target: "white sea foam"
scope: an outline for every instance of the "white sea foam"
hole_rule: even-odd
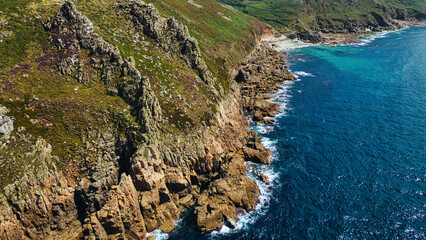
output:
[[[232,227],[225,225],[218,231],[213,231],[210,235],[214,238],[220,238],[220,236],[228,234],[237,232],[248,228],[257,221],[260,216],[264,216],[267,212],[269,208],[269,203],[273,193],[272,188],[276,186],[279,173],[275,172],[273,165],[267,165],[254,163],[246,163],[247,169],[247,176],[256,182],[258,186],[260,191],[259,202],[256,206],[254,211],[250,212],[243,212],[238,214],[239,222],[234,223]],[[277,158],[276,149],[276,141],[273,141],[266,137],[261,140],[265,147],[269,148],[273,153],[271,157],[271,161]],[[260,172],[267,176],[271,184],[269,185],[261,181],[259,177],[255,172]]]
[[[256,182],[260,191],[259,202],[256,206],[254,211],[250,212],[244,212],[238,214],[239,221],[231,226],[224,225],[220,230],[211,232],[211,236],[214,238],[219,238],[224,235],[237,232],[248,228],[258,220],[262,216],[266,215],[269,208],[269,204],[273,194],[273,190],[278,184],[279,173],[275,171],[273,164],[269,165],[259,164],[250,162],[246,162],[247,170],[247,176]],[[295,81],[286,81],[274,95],[276,95],[269,101],[279,103],[281,108],[282,112],[274,117],[276,119],[286,114],[290,110],[289,103],[291,96],[289,93],[289,88],[291,88]],[[279,157],[276,145],[277,141],[264,136],[262,137],[262,143],[265,147],[271,150],[271,164]],[[261,134],[266,134],[275,130],[275,125],[269,125],[261,124],[252,126],[252,129]],[[269,185],[261,181],[257,173],[258,172],[267,176],[270,182]]]
[[[272,197],[273,191],[272,191],[278,184],[279,173],[275,171],[273,165],[267,165],[254,163],[246,163],[247,169],[247,176],[256,182],[260,191],[259,202],[256,206],[254,211],[250,212],[244,212],[238,214],[239,221],[232,226],[232,227],[224,225],[219,231],[213,231],[210,235],[214,238],[219,238],[224,235],[237,232],[248,228],[257,221],[259,217],[264,216],[267,212],[269,208],[269,204]],[[288,89],[293,85],[294,81],[288,81],[282,85],[282,87],[275,93],[275,97],[269,101],[273,102],[280,103],[282,113],[274,117],[278,118],[286,113],[290,109],[288,103],[291,96],[288,93]],[[262,144],[272,152],[270,161],[273,163],[279,157],[278,152],[276,147],[277,141],[274,141],[269,138],[264,136],[262,139]],[[275,126],[261,124],[253,126],[252,129],[258,133],[265,134],[275,130]],[[258,175],[255,173],[259,172],[267,176],[270,182],[269,185],[261,181]]]
[[[147,237],[152,236],[157,240],[165,240],[169,238],[169,234],[168,233],[164,233],[162,230],[158,229],[157,229],[152,232],[147,233],[146,236]],[[174,223],[175,227],[182,223],[183,218],[181,216],[179,219],[174,221]]]
[[[272,126],[260,125],[256,125],[258,126],[253,127],[253,131],[254,130],[258,133],[265,134],[274,130],[274,127]]]
[[[297,78],[302,77],[315,77],[313,74],[302,71],[295,71],[294,74]]]
[[[276,119],[281,118],[281,117],[286,115],[289,110],[291,110],[291,108],[289,106],[289,102],[292,95],[289,94],[289,90],[295,82],[296,81],[286,81],[281,87],[275,94],[275,97],[270,100],[272,102],[281,104],[280,105],[280,107],[281,113],[277,114],[274,118]]]
[[[271,139],[267,137],[263,137],[262,140],[262,144],[267,148],[271,150],[272,152],[276,152],[276,145],[277,141],[269,140]],[[275,160],[273,158],[273,157],[271,157],[271,161]]]
[[[364,46],[370,44],[372,42],[376,39],[382,38],[386,37],[387,34],[391,32],[392,31],[384,31],[382,32],[377,32],[367,36],[363,37],[359,39],[359,42],[352,44],[349,45],[361,46]]]
[[[169,234],[165,233],[162,231],[158,229],[157,229],[152,232],[150,232],[146,234],[146,238],[150,236],[152,236],[157,240],[165,240],[169,238]]]

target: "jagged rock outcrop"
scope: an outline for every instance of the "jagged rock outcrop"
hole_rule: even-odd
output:
[[[223,169],[225,170],[221,173],[224,177],[220,178],[209,185],[208,189],[201,194],[197,202],[195,209],[195,213],[197,217],[197,226],[203,231],[211,231],[219,229],[222,227],[225,221],[232,226],[238,221],[237,212],[237,208],[241,208],[247,210],[253,210],[258,199],[259,195],[259,190],[255,182],[247,177],[245,174],[244,158],[238,153]]]
[[[189,32],[186,26],[172,17],[166,19],[161,17],[157,9],[151,4],[147,4],[139,0],[131,0],[127,3],[118,5],[119,7],[124,13],[128,15],[137,30],[155,40],[164,51],[171,54],[173,57],[183,58],[188,66],[195,70],[200,78],[209,85],[213,85],[216,80],[215,78],[208,68],[201,55],[197,40],[190,36]]]
[[[407,26],[420,23],[424,24],[425,14],[419,12],[415,14],[415,10],[408,14],[407,9],[387,9],[383,7],[383,12],[374,10],[364,14],[362,14],[361,18],[350,19],[331,19],[324,16],[318,16],[310,23],[308,27],[299,18],[297,22],[296,32],[288,34],[288,37],[294,39],[296,38],[307,42],[316,43],[326,43],[332,45],[356,42],[360,36],[373,32],[384,31],[390,31],[400,29]]]
[[[242,150],[244,155],[244,159],[247,161],[264,164],[270,164],[270,161],[271,151],[263,146],[261,142],[261,136],[256,136],[253,132],[253,137],[249,139],[249,141],[246,146]]]
[[[123,80],[118,86],[118,94],[130,104],[134,109],[135,114],[141,124],[142,130],[146,134],[155,136],[157,129],[157,123],[161,121],[161,109],[155,95],[151,90],[150,82],[146,78],[141,76],[140,72],[136,69],[134,60],[131,58],[124,59],[118,49],[109,43],[105,41],[94,32],[93,23],[85,16],[80,13],[75,6],[75,2],[70,0],[65,2],[55,18],[44,22],[44,27],[52,33],[50,40],[58,49],[62,49],[65,53],[61,61],[58,66],[59,70],[62,74],[70,75],[75,72],[77,79],[81,82],[88,81],[88,75],[83,69],[85,65],[89,65],[99,72],[101,80],[106,84],[110,83],[113,77],[117,78],[122,76]],[[85,63],[82,57],[80,57],[81,49],[89,49],[91,58],[89,63]]]
[[[95,239],[96,237],[100,239],[106,239],[110,236],[113,236],[118,239],[122,238],[127,239],[142,239],[146,232],[145,223],[139,206],[139,195],[137,191],[134,187],[131,178],[124,173],[121,177],[120,183],[111,187],[110,195],[106,202],[100,210],[91,214],[84,222],[84,236],[88,239]]]
[[[141,75],[133,58],[124,58],[119,50],[96,34],[92,22],[78,11],[74,1],[66,1],[55,18],[46,21],[42,24],[51,35],[49,41],[61,51],[57,65],[59,73],[75,77],[82,84],[99,79],[105,84],[116,83],[107,93],[122,97],[132,108],[132,113],[137,119],[136,133],[122,133],[112,126],[105,126],[93,141],[82,141],[87,151],[93,153],[82,176],[65,176],[54,165],[49,147],[42,139],[37,146],[41,149],[36,163],[40,162],[40,168],[32,169],[25,177],[6,188],[1,207],[4,213],[0,217],[0,237],[6,239],[30,238],[35,239],[75,238],[92,239],[142,239],[147,232],[159,229],[169,233],[174,227],[174,220],[179,219],[179,213],[197,203],[197,222],[200,230],[209,231],[222,226],[223,222],[235,223],[238,219],[237,213],[241,207],[246,211],[253,210],[260,193],[255,182],[246,176],[245,160],[267,163],[270,152],[259,146],[260,141],[251,131],[242,110],[239,88],[233,83],[229,93],[217,100],[215,117],[211,124],[194,129],[189,133],[169,133],[163,130],[162,110],[149,78]],[[199,77],[212,88],[215,80],[202,58],[196,40],[191,37],[184,25],[172,18],[166,19],[161,17],[153,6],[139,1],[125,1],[116,6],[122,14],[126,14],[140,32],[153,39],[169,57],[178,58],[198,73]]]
[[[276,113],[280,112],[279,104],[268,101],[267,100],[273,97],[271,93],[276,92],[286,80],[296,80],[296,78],[292,73],[287,70],[287,66],[285,62],[283,54],[262,43],[247,57],[247,62],[241,66],[235,78],[236,82],[240,84],[243,102],[243,106],[253,118],[253,121],[260,123],[273,123],[273,119],[269,119],[264,117],[273,117]]]
[[[14,123],[13,125],[14,120],[13,118],[6,115],[9,111],[7,108],[1,105],[0,106],[0,137],[5,137],[3,138],[8,139],[11,133],[14,129]]]
[[[36,169],[28,169],[27,173],[20,179],[14,183],[4,188],[4,196],[1,195],[0,206],[2,210],[2,214],[0,218],[0,239],[54,239],[60,237],[69,238],[67,239],[77,238],[81,230],[81,225],[78,219],[78,214],[77,207],[74,201],[74,190],[67,180],[55,167],[53,159],[51,146],[45,142],[42,138],[39,138],[33,148],[33,152],[28,157],[39,164]]]

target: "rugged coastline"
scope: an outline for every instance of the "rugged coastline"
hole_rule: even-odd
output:
[[[77,142],[67,153],[76,157],[65,164],[61,163],[62,157],[54,154],[54,147],[44,138],[20,125],[23,119],[42,132],[57,128],[60,124],[41,114],[62,103],[27,94],[24,101],[14,95],[18,84],[10,82],[2,83],[1,90],[15,97],[3,100],[7,107],[0,106],[0,125],[2,160],[12,162],[18,167],[20,156],[32,164],[25,167],[18,179],[6,186],[0,196],[0,239],[77,239],[142,239],[149,232],[159,229],[167,233],[173,230],[180,213],[194,205],[198,230],[208,232],[219,229],[226,223],[230,228],[237,222],[239,211],[252,211],[258,202],[259,188],[253,180],[247,177],[245,161],[269,165],[271,152],[261,144],[261,137],[249,129],[248,118],[255,124],[274,124],[273,118],[280,110],[278,104],[268,101],[284,82],[297,79],[289,70],[283,53],[276,51],[260,38],[273,34],[273,29],[262,26],[254,32],[257,46],[247,44],[246,49],[254,49],[240,66],[218,57],[212,61],[184,24],[173,17],[164,17],[153,5],[134,0],[108,4],[108,11],[114,13],[132,35],[129,41],[122,32],[110,33],[121,37],[132,44],[129,50],[116,39],[104,39],[99,32],[100,27],[87,15],[80,11],[75,1],[67,1],[49,18],[40,17],[40,22],[49,46],[36,53],[36,65],[25,64],[1,73],[1,76],[16,77],[18,83],[32,79],[38,84],[41,80],[30,73],[32,69],[49,71],[54,78],[79,84],[71,89],[72,94],[89,91],[83,88],[96,82],[97,95],[106,95],[95,104],[105,103],[108,107],[98,112],[91,112],[80,105],[65,105],[62,110],[84,117],[93,114],[97,121],[82,124],[87,134],[70,139]],[[179,69],[162,79],[141,70],[147,66],[168,72],[161,67],[170,63],[169,69]],[[212,63],[226,62],[225,66],[233,69],[230,74],[212,67]],[[157,54],[136,58],[138,47]],[[170,91],[160,84],[161,79],[169,85],[186,82]],[[198,104],[190,115],[184,107],[194,102]],[[177,88],[189,94],[169,97]],[[75,128],[69,120],[64,126],[68,132]],[[22,146],[22,152],[12,154],[15,146]],[[265,182],[269,181],[260,172],[258,177]],[[165,61],[156,62],[160,55]],[[237,51],[241,56],[245,51]],[[169,79],[177,80],[170,84]]]
[[[326,28],[320,29],[316,31],[308,31],[304,33],[278,34],[264,39],[264,41],[273,44],[282,41],[290,40],[295,41],[302,41],[303,43],[316,44],[323,44],[331,46],[356,43],[358,42],[359,38],[369,35],[376,32],[390,31],[394,31],[406,28],[410,26],[417,25],[426,25],[426,20],[422,19],[407,19],[403,20],[391,19],[393,20],[388,20],[384,26],[373,26],[358,24],[353,25],[355,26],[346,26],[339,28]]]
[[[198,228],[202,231],[218,230],[225,222],[232,224],[238,222],[238,209],[253,210],[258,200],[259,190],[255,182],[246,176],[245,161],[269,164],[270,151],[261,144],[261,139],[249,127],[243,108],[247,108],[250,114],[257,115],[254,121],[265,122],[261,117],[271,116],[277,112],[277,106],[266,101],[269,92],[277,89],[285,78],[292,79],[290,73],[282,70],[285,66],[281,54],[263,46],[257,47],[237,73],[237,82],[230,81],[229,91],[225,94],[220,87],[216,90],[216,80],[204,61],[196,40],[190,36],[187,28],[178,21],[161,17],[153,5],[137,1],[123,1],[112,7],[132,31],[148,37],[151,43],[170,59],[196,74],[197,85],[210,89],[213,99],[218,99],[209,125],[194,126],[190,132],[168,132],[169,126],[176,127],[178,123],[169,125],[170,118],[165,117],[158,95],[152,91],[155,82],[149,76],[142,76],[133,57],[125,57],[122,51],[98,35],[95,24],[77,9],[76,1],[66,1],[54,17],[42,20],[49,42],[60,55],[48,55],[42,59],[50,63],[52,56],[57,64],[52,64],[51,71],[84,85],[98,80],[107,86],[107,95],[123,99],[130,107],[122,112],[112,112],[113,121],[105,120],[100,131],[94,130],[85,138],[79,151],[90,153],[85,159],[82,168],[72,163],[59,168],[60,158],[53,154],[52,147],[46,140],[29,133],[21,126],[16,134],[13,127],[14,112],[9,113],[2,107],[2,118],[7,121],[2,126],[2,134],[10,138],[3,150],[8,153],[11,147],[23,140],[31,152],[26,155],[35,166],[25,169],[21,178],[6,186],[1,196],[0,237],[4,239],[54,239],[58,238],[69,239],[81,238],[90,239],[140,239],[157,228],[169,233],[174,227],[174,221],[179,218],[179,213],[194,205]],[[46,104],[43,99],[33,97],[25,105],[25,109],[38,109]],[[35,125],[52,129],[52,124],[41,118],[30,122]],[[259,37],[270,31],[261,30]],[[243,95],[246,101],[240,100]]]
[[[384,133],[378,128],[372,127],[377,121],[369,121],[371,116],[380,117],[384,124],[378,125],[387,125],[388,118],[386,114],[376,114],[383,104],[389,106],[386,111],[393,112],[395,108],[405,111],[411,104],[409,100],[402,104],[399,87],[388,85],[407,86],[415,86],[407,95],[424,99],[423,95],[419,94],[424,88],[417,85],[422,77],[416,73],[425,71],[418,65],[426,60],[419,53],[425,49],[420,44],[425,35],[425,27],[415,26],[393,32],[375,33],[358,43],[334,47],[320,46],[308,47],[294,50],[289,57],[290,69],[302,79],[290,88],[289,100],[277,98],[278,102],[290,102],[290,114],[282,117],[272,131],[265,132],[264,136],[270,138],[270,142],[274,142],[280,157],[274,162],[274,166],[281,173],[280,186],[276,187],[275,200],[266,216],[249,228],[250,233],[244,236],[251,236],[260,231],[266,236],[272,238],[278,235],[304,239],[314,235],[320,238],[335,238],[344,237],[369,238],[371,232],[363,232],[366,226],[377,233],[377,238],[396,238],[400,236],[411,238],[422,236],[424,227],[421,220],[403,217],[419,211],[411,211],[413,205],[419,205],[410,201],[421,190],[415,182],[412,186],[410,180],[395,178],[383,172],[383,183],[396,185],[385,189],[381,188],[374,194],[362,187],[354,189],[352,183],[358,182],[351,177],[355,172],[359,176],[376,179],[375,167],[378,161],[398,165],[399,160],[389,161],[390,157],[372,156],[367,161],[364,156],[374,151],[391,155],[395,151],[382,148],[383,144],[399,150],[399,142],[393,141],[401,135],[395,134],[401,126],[389,124],[389,128],[396,127]],[[392,201],[400,194],[396,191],[390,196],[388,191],[401,184],[410,185],[413,192],[391,206],[384,202],[382,196]],[[339,217],[341,221],[328,220],[324,222],[321,217],[324,209],[328,216],[333,215],[336,208],[345,209]],[[408,173],[422,177],[418,170],[418,163],[423,161],[423,155],[419,152]],[[362,195],[373,201],[362,201],[355,205],[351,205],[354,196]],[[394,227],[393,222],[412,224],[409,232],[403,227]],[[423,131],[419,130],[413,132],[420,147]],[[411,151],[415,149],[410,146],[403,158],[408,160],[412,159]],[[293,212],[308,205],[315,209],[298,213]],[[392,215],[391,222],[383,222],[381,217],[377,217],[379,211],[382,217]],[[353,108],[364,108],[367,102],[368,110],[361,114]],[[383,143],[375,146],[365,144],[364,139],[374,138],[370,144]],[[407,68],[410,68],[414,74],[407,78]],[[360,146],[355,151],[352,146],[362,142],[364,146]],[[337,133],[335,129],[340,123],[343,128]],[[370,166],[373,171],[362,171],[366,166]],[[328,227],[330,222],[335,224],[331,231]],[[401,125],[416,121],[400,121]],[[350,142],[346,148],[341,147],[346,141]],[[330,201],[326,204],[318,204],[321,200]],[[313,235],[306,226],[315,229]],[[383,141],[380,136],[386,136],[387,140]],[[353,159],[358,159],[358,164],[354,164]],[[283,218],[285,222],[275,223]],[[394,104],[388,105],[391,98]],[[400,49],[409,49],[406,53]],[[351,122],[352,128],[345,122]],[[350,191],[358,192],[346,195]],[[287,219],[294,219],[287,224]],[[412,106],[416,109],[415,100]],[[374,102],[376,97],[380,103]],[[356,131],[349,133],[347,129]],[[379,136],[380,140],[371,136]],[[325,160],[318,163],[319,158]],[[341,163],[349,160],[346,165]],[[353,141],[354,136],[359,139]],[[395,172],[402,173],[402,169]]]

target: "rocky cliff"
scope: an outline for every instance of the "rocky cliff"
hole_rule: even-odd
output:
[[[29,5],[28,10],[46,14],[28,18],[38,36],[15,66],[5,65],[0,72],[2,77],[1,90],[3,94],[0,109],[0,159],[2,166],[1,178],[3,190],[0,195],[0,239],[140,239],[157,228],[169,233],[182,211],[194,205],[198,228],[202,231],[211,231],[219,228],[226,222],[231,225],[238,221],[237,211],[240,207],[248,211],[253,210],[260,192],[255,182],[246,176],[245,161],[268,163],[270,152],[261,145],[261,139],[251,132],[242,105],[240,87],[231,77],[208,65],[196,39],[191,36],[187,27],[172,17],[164,18],[154,6],[138,0],[109,1],[98,6],[121,24],[112,34],[118,38],[106,39],[105,31],[81,11],[79,7],[88,8],[92,5],[69,0],[59,6],[56,13],[48,14],[55,5]],[[275,78],[281,77],[279,69],[274,70]],[[272,63],[260,72],[268,73]]]

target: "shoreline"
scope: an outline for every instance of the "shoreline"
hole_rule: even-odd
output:
[[[207,234],[214,236],[226,235],[244,230],[260,217],[268,211],[270,202],[272,197],[271,191],[276,185],[276,180],[280,174],[274,172],[274,167],[271,163],[278,157],[273,141],[266,137],[261,137],[266,133],[274,130],[275,121],[280,115],[285,114],[286,102],[278,102],[273,100],[279,98],[289,98],[287,90],[294,82],[301,80],[296,73],[290,72],[287,60],[288,50],[293,49],[288,47],[287,52],[279,51],[276,47],[272,46],[270,41],[278,38],[269,36],[261,39],[258,45],[246,58],[246,62],[234,69],[235,73],[233,77],[238,84],[241,92],[241,100],[243,107],[248,114],[250,127],[250,131],[257,133],[256,144],[261,143],[264,149],[261,152],[265,153],[265,148],[269,153],[267,162],[253,162],[249,160],[244,163],[247,169],[246,176],[256,182],[260,193],[257,203],[252,211],[243,211],[237,212],[238,222],[231,225],[224,224],[221,228],[211,231]],[[267,75],[277,69],[290,74],[280,80],[276,79],[277,75]],[[166,238],[170,235],[157,230],[147,235]],[[303,45],[295,47],[302,47],[318,45],[297,41]],[[282,36],[279,40],[290,41],[295,41]],[[261,112],[263,118],[256,118],[255,114]],[[264,103],[267,102],[270,104],[261,104],[256,106],[257,101]],[[261,85],[262,79],[267,81],[266,85]],[[174,222],[179,225],[183,218]],[[252,100],[247,102],[247,96]],[[252,88],[247,87],[251,84]],[[248,72],[251,74],[243,74]]]
[[[274,181],[280,174],[272,172],[274,168],[270,163],[277,157],[273,144],[268,142],[269,138],[263,138],[255,129],[274,124],[276,117],[282,113],[281,104],[271,101],[280,94],[284,94],[286,82],[293,82],[297,80],[293,73],[289,72],[285,54],[276,50],[261,40],[252,52],[246,57],[246,61],[241,65],[234,68],[234,74],[230,77],[237,82],[239,90],[241,94],[238,98],[244,110],[248,113],[249,135],[253,136],[252,142],[250,142],[243,149],[243,153],[249,160],[244,162],[246,170],[246,176],[255,182],[258,188],[260,193],[255,206],[251,211],[242,211],[237,212],[238,221],[230,225],[224,224],[218,229],[211,231],[207,233],[213,235],[222,235],[243,230],[244,228],[249,227],[251,222],[259,217],[267,208],[272,195],[272,189]],[[169,234],[157,229],[147,234],[149,236],[164,239],[168,238]],[[184,218],[180,218],[174,223],[178,225]]]
[[[305,47],[319,45],[337,46],[326,43],[314,44],[301,41],[295,41],[284,36],[276,37],[267,36],[261,39],[259,43],[251,53],[246,57],[246,62],[234,69],[234,74],[232,77],[238,83],[241,94],[240,100],[243,107],[248,114],[251,133],[256,131],[257,136],[256,143],[261,143],[262,147],[270,152],[268,158],[267,162],[244,162],[247,170],[246,176],[256,182],[260,192],[259,197],[254,209],[250,211],[237,212],[238,221],[231,226],[225,224],[220,228],[207,233],[212,236],[217,236],[229,234],[244,230],[248,227],[268,210],[269,204],[272,196],[271,191],[275,185],[273,181],[281,175],[278,173],[269,174],[274,171],[274,166],[270,164],[277,157],[274,144],[271,140],[261,135],[274,130],[275,121],[281,114],[285,114],[284,103],[275,102],[274,100],[281,95],[288,99],[287,88],[295,82],[300,80],[295,73],[290,71],[287,59],[287,55],[289,50],[299,47]],[[276,79],[277,75],[267,75],[277,69],[281,69],[284,72],[288,72],[293,78],[287,76],[280,80]],[[157,229],[157,230],[146,235],[166,239],[170,236]],[[277,45],[280,41],[286,43],[294,43],[289,47],[285,48],[281,51],[277,49]],[[343,44],[360,43],[359,38],[363,36],[392,31],[381,31],[379,32],[373,32],[360,36],[353,42]],[[260,112],[263,118],[256,118],[255,114]],[[269,104],[261,104],[256,106],[257,101],[264,103],[269,101]],[[267,81],[266,85],[261,85],[262,79]],[[278,61],[274,62],[269,60],[278,59],[273,57],[280,57]],[[174,222],[179,225],[183,218]],[[247,102],[247,96],[252,100]],[[401,28],[394,31],[405,29]],[[251,88],[246,85],[252,85]],[[248,72],[251,74],[243,74]],[[266,180],[262,176],[266,176]],[[260,75],[253,74],[253,72]]]
[[[248,107],[250,130],[255,131],[261,138],[261,144],[271,151],[270,162],[279,157],[275,148],[274,142],[262,135],[275,130],[274,126],[278,117],[285,113],[289,96],[288,89],[295,81],[300,81],[300,77],[295,73],[290,71],[287,59],[287,55],[290,50],[297,48],[321,45],[334,46],[345,44],[361,43],[360,38],[377,34],[399,31],[412,26],[417,26],[417,24],[408,26],[391,31],[387,30],[367,33],[360,35],[352,41],[339,44],[331,44],[326,42],[317,44],[308,43],[298,40],[294,40],[284,36],[275,37],[271,36],[265,37],[261,39],[259,44],[247,58],[249,62],[260,48],[262,48],[267,51],[271,49],[281,56],[279,57],[283,60],[276,64],[284,71],[288,71],[295,79],[284,79],[278,84],[279,88],[271,87],[267,93],[262,88],[258,88],[257,94],[261,96],[267,96],[263,94],[267,94],[270,98],[260,97],[256,99],[260,101],[266,101],[279,106],[279,111],[274,111],[270,115],[267,109],[264,109],[269,115],[265,117],[267,121],[255,117],[256,111],[250,110],[250,103]],[[259,201],[253,212],[247,212],[237,215],[240,219],[235,228],[231,229],[225,225],[220,229],[209,234],[218,235],[223,235],[237,231],[240,231],[247,227],[244,223],[249,223],[256,219],[266,211],[268,211],[269,204],[272,196],[271,191],[275,185],[274,181],[279,177],[280,173],[274,173],[274,166],[270,164],[263,164],[246,162],[247,176],[256,182],[260,191]],[[248,97],[243,93],[244,85],[239,84],[242,91],[242,100],[244,103],[244,97]],[[237,68],[238,73],[235,77],[236,81],[244,65]],[[285,101],[279,102],[273,100],[281,97]],[[258,61],[257,66],[265,63],[261,61]],[[261,175],[266,176],[266,182],[262,179]],[[274,84],[274,79],[267,80]],[[243,108],[247,110],[247,105]]]
[[[390,32],[399,31],[408,28],[412,26],[426,26],[426,20],[417,20],[415,21],[398,21],[399,25],[391,25],[394,29],[383,29],[378,31],[374,31],[369,29],[362,32],[350,33],[320,33],[321,38],[319,42],[313,43],[309,41],[305,41],[295,38],[290,38],[283,34],[272,36],[265,37],[261,39],[261,42],[267,44],[273,48],[278,51],[282,51],[286,52],[293,49],[302,47],[317,46],[319,45],[334,46],[359,43],[361,38],[385,32]]]
[[[286,54],[277,50],[265,43],[263,38],[252,52],[246,58],[246,62],[237,68],[233,77],[238,84],[241,92],[241,100],[243,109],[247,114],[250,131],[255,134],[255,149],[259,149],[263,153],[268,153],[266,157],[261,161],[246,161],[245,164],[247,170],[246,176],[255,181],[260,193],[257,203],[253,211],[243,211],[238,214],[239,221],[231,228],[224,224],[221,228],[210,233],[213,235],[224,235],[243,230],[248,227],[268,210],[272,195],[272,191],[280,174],[274,171],[275,167],[271,163],[278,157],[275,145],[268,137],[262,137],[262,128],[266,131],[272,131],[273,127],[278,116],[285,113],[281,103],[272,101],[282,95],[287,95],[286,91],[288,87],[298,80],[296,76],[288,70],[286,58]]]

